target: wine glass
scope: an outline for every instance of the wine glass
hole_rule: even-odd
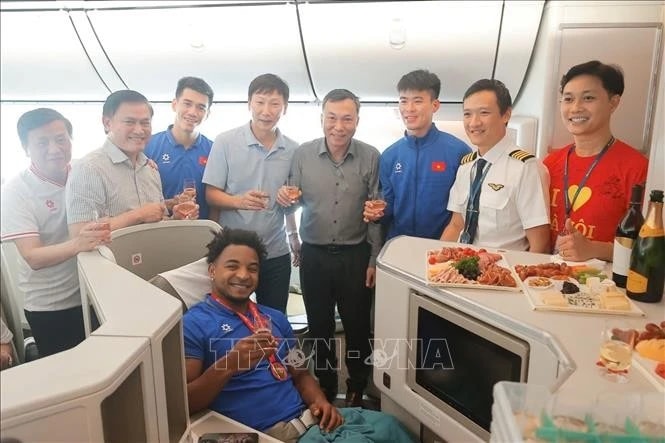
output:
[[[629,380],[629,370],[631,366],[634,341],[638,332],[628,326],[625,320],[608,319],[603,322],[600,339],[600,345],[599,358],[597,364],[601,375],[607,380],[618,383],[627,383]]]

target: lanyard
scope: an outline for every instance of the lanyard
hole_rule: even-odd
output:
[[[250,300],[248,302],[248,308],[251,315],[259,325],[257,327],[250,321],[248,317],[241,313],[233,311],[241,320],[252,333],[255,333],[263,327],[269,326],[265,323],[265,318],[261,316],[254,302]],[[268,355],[270,373],[279,381],[283,381],[287,379],[287,371],[283,364],[277,360],[275,354]],[[214,300],[223,306],[228,308],[228,307],[221,297],[212,290],[211,295]]]
[[[575,145],[571,146],[567,154],[564,167],[564,190],[565,213],[566,219],[570,217],[571,211],[580,192],[585,185],[592,172],[609,148],[614,143],[615,139],[613,135],[607,143],[596,157],[588,169],[580,182],[571,202],[568,194],[569,172],[569,160],[570,154],[575,150]]]
[[[472,207],[478,194],[479,193],[485,178],[492,164],[485,160],[486,164],[482,171],[482,177],[481,175],[480,180],[470,179],[471,181],[469,198],[467,208]],[[476,167],[476,177],[481,171],[477,170],[478,168]],[[480,208],[475,208],[476,212]]]

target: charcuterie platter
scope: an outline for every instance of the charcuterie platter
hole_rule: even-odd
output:
[[[502,254],[489,251],[483,248],[459,247],[443,247],[439,249],[428,250],[426,258],[426,277],[428,285],[437,286],[476,289],[486,289],[521,292],[522,288],[517,276]]]

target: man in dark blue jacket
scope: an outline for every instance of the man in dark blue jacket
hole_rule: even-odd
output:
[[[431,120],[440,106],[439,97],[441,82],[435,74],[425,70],[416,70],[403,76],[398,83],[397,88],[399,92],[399,109],[406,128],[404,136],[384,151],[380,159],[380,181],[384,199],[387,204],[382,222],[387,228],[387,239],[400,235],[438,239],[450,219],[451,214],[447,209],[449,191],[453,185],[461,158],[471,152],[470,148],[461,140],[450,134],[438,130]]]

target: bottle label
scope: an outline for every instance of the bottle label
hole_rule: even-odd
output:
[[[653,227],[649,226],[645,223],[640,230],[639,235],[639,237],[645,238],[648,237],[660,237],[665,236],[665,229],[661,227]]]
[[[613,257],[612,272],[622,276],[627,276],[630,265],[631,247],[632,249],[633,240],[625,237],[617,237],[614,242]]]
[[[629,270],[627,278],[626,290],[632,293],[637,294],[641,294],[646,293],[647,289],[648,279],[640,274],[632,270]]]

